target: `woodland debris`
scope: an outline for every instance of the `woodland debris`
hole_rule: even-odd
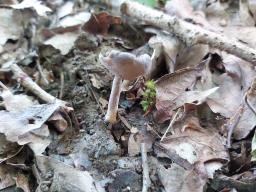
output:
[[[207,44],[212,47],[220,49],[243,59],[255,65],[256,65],[256,50],[253,49],[241,43],[236,40],[228,38],[222,35],[202,28],[198,26],[176,18],[177,17],[172,17],[162,12],[153,9],[136,2],[126,0],[121,6],[121,12],[126,15],[131,16],[140,20],[142,20],[148,23],[161,28],[168,31],[168,32],[173,33],[176,37],[189,46],[196,44]]]
[[[147,151],[145,145],[145,143],[141,143],[141,156],[142,160],[143,176],[143,183],[142,192],[147,192],[149,187],[150,187],[151,183],[149,175],[149,171],[147,159]]]
[[[65,106],[65,102],[60,100],[55,97],[51,95],[45,91],[40,87],[24,72],[17,64],[13,63],[10,67],[15,79],[17,79],[17,81],[21,83],[22,86],[30,91],[42,100],[47,103],[52,103],[56,102],[61,104],[61,105]]]

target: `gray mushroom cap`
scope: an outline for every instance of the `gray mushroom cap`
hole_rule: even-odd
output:
[[[118,51],[116,50],[112,50],[104,56],[101,54],[99,55],[99,59],[102,64],[112,73],[121,77],[122,79],[127,80],[133,80],[140,76],[144,75],[147,71],[149,67],[151,64],[151,59],[149,55],[145,54],[138,56],[135,55],[131,53]]]

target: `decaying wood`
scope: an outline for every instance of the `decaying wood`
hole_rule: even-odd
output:
[[[142,160],[143,176],[143,183],[142,192],[147,192],[149,187],[150,187],[151,183],[149,175],[149,171],[147,159],[147,151],[145,145],[145,143],[141,143],[141,154]]]
[[[121,12],[126,15],[142,20],[149,24],[159,27],[173,34],[184,43],[189,46],[196,44],[207,44],[211,47],[216,48],[234,55],[243,59],[256,65],[256,50],[251,48],[244,44],[237,41],[237,40],[226,37],[223,35],[204,29],[201,27],[182,20],[175,17],[170,16],[162,12],[143,5],[139,3],[127,0],[121,5]]]
[[[45,91],[30,78],[18,65],[14,63],[10,67],[15,79],[26,89],[30,91],[38,97],[43,101],[47,103],[51,103],[58,102],[65,104],[65,102],[60,100],[55,97],[51,95]]]

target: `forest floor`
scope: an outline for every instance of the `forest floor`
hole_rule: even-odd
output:
[[[124,192],[129,191],[206,192],[256,192],[256,138],[255,134],[256,118],[256,79],[255,62],[247,53],[256,48],[256,4],[251,1],[242,1],[172,0],[165,3],[147,3],[160,11],[177,18],[180,23],[184,22],[210,33],[221,34],[235,44],[234,50],[223,48],[229,41],[217,45],[207,40],[204,44],[196,44],[196,34],[189,36],[190,30],[180,35],[161,29],[161,16],[158,27],[135,14],[128,16],[120,12],[120,1],[75,1],[49,1],[25,0],[21,2],[14,0],[3,0],[0,4],[0,191],[7,192],[15,191],[34,192],[58,191],[87,192]],[[140,76],[131,81],[124,80],[118,106],[116,123],[106,122],[105,117],[107,111],[114,75],[109,71],[108,64],[120,69],[129,64],[143,65],[146,70],[144,76]],[[103,63],[99,58],[100,54],[110,63]],[[113,50],[118,50],[119,55],[111,54]],[[187,42],[187,35],[195,41]],[[143,61],[140,56],[151,59]],[[235,51],[240,48],[246,51]]]

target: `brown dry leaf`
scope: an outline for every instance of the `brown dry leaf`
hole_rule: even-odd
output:
[[[178,70],[187,67],[194,67],[200,63],[207,54],[209,51],[209,46],[207,45],[194,45],[191,47],[185,47],[184,44],[180,51],[177,57],[176,62],[176,70]]]
[[[185,118],[174,124],[175,131],[173,135],[167,137],[167,138],[157,145],[166,150],[160,150],[156,146],[155,151],[159,157],[164,157],[171,158],[174,162],[171,166],[171,168],[166,169],[159,164],[159,169],[158,174],[162,183],[167,191],[201,192],[208,179],[206,178],[212,178],[215,171],[221,168],[225,162],[229,161],[229,155],[224,145],[225,143],[225,139],[219,135],[217,131],[210,127],[207,129],[200,127],[198,118],[192,116],[188,116]]]
[[[9,158],[13,157],[14,156],[21,150],[21,145],[20,147],[17,143],[13,143],[9,141],[7,141],[4,135],[5,134],[0,134],[0,164],[5,161]]]
[[[219,88],[218,90],[207,99],[207,103],[211,109],[214,113],[220,113],[222,116],[226,117],[230,117],[233,115],[240,105],[243,99],[243,94],[241,90],[241,87],[240,83],[235,80],[231,77],[229,76],[225,73],[226,74],[221,75],[216,83]]]
[[[13,111],[15,112],[0,111],[0,133],[2,133],[6,135],[7,140],[14,142],[18,142],[21,136],[33,130],[40,128],[56,110],[60,107],[59,104],[55,103],[56,104],[49,104],[35,105],[22,110],[18,112]]]
[[[59,112],[55,112],[48,120],[48,122],[52,125],[53,125],[54,128],[60,132],[61,132],[65,131],[68,126],[68,124],[66,120],[64,118]]]
[[[29,178],[26,176],[20,173],[18,173],[15,179],[17,188],[19,188],[23,190],[23,192],[30,192],[29,185]]]
[[[103,34],[103,35],[107,33],[110,26],[110,25],[115,24],[121,24],[121,19],[120,17],[112,16],[108,13],[106,12],[102,12],[97,14],[92,14],[90,19],[82,26],[82,30],[86,31],[93,34]]]
[[[176,153],[181,159],[176,158],[176,161],[180,161],[183,159],[189,163],[195,168],[195,163],[203,167],[204,172],[209,174],[208,177],[212,177],[215,170],[210,170],[214,167],[213,164],[207,164],[210,162],[218,162],[217,166],[214,168],[219,169],[223,164],[223,162],[229,161],[229,155],[224,145],[225,144],[225,140],[215,129],[211,128],[205,129],[199,126],[199,120],[195,117],[191,116],[187,116],[186,118],[181,120],[174,125],[175,131],[173,135],[166,137],[161,143],[157,144],[162,147],[171,153]],[[172,158],[172,156],[169,156],[165,151],[157,150],[157,156]],[[178,164],[181,162],[176,162],[174,163]]]
[[[255,68],[248,63],[236,57],[232,56],[228,56],[223,60],[226,72],[218,76],[218,75],[212,78],[213,86],[219,86],[219,89],[213,94],[207,98],[207,103],[211,109],[215,113],[219,113],[223,116],[227,118],[233,117],[243,102],[243,98],[246,91],[250,86],[256,74]],[[234,137],[237,139],[241,139],[246,137],[250,132],[256,124],[256,118],[253,114],[251,110],[245,105],[245,109],[234,131]],[[254,107],[255,103],[254,97],[248,95],[248,97]]]
[[[194,170],[186,170],[178,165],[174,163],[172,164],[170,168],[166,168],[158,162],[157,167],[157,173],[161,182],[163,185],[166,192],[202,192],[207,180],[199,174]]]
[[[187,128],[184,132],[176,133],[172,136],[168,136],[161,144],[164,148],[176,151],[179,156],[185,159],[192,164],[199,161],[199,162],[204,163],[208,161],[216,160],[217,159],[223,161],[227,161],[229,158],[229,156],[224,145],[226,140],[217,133],[211,130],[199,128],[198,130]]]
[[[201,74],[203,68],[198,66],[194,68],[187,68],[173,72],[175,73],[165,75],[156,81],[156,107],[159,112],[160,116],[157,117],[166,121],[171,115],[172,111],[181,106],[186,102],[201,101],[205,99],[204,97],[210,94],[216,90],[209,90],[205,92],[199,92],[187,91],[192,89],[197,79]],[[159,117],[161,116],[166,116],[163,118]]]
[[[14,181],[13,177],[15,174],[15,173],[14,169],[7,165],[3,164],[1,164],[0,167],[0,190],[2,190],[14,185],[15,185],[15,181]]]
[[[36,155],[42,154],[49,145],[51,143],[51,139],[49,137],[50,133],[47,125],[43,124],[41,128],[33,130],[19,137],[18,145],[23,145],[28,144],[28,145]]]
[[[74,169],[74,168],[63,163],[45,156],[36,156],[36,163],[38,168],[41,173],[45,175],[46,174],[53,171],[54,174],[52,180],[53,178],[49,191],[66,191],[87,192],[101,192],[104,190],[98,186],[96,189],[95,185],[95,182],[91,175],[86,171],[81,171]]]
[[[159,109],[165,106],[162,106],[162,102],[165,101],[171,101],[175,99],[180,95],[186,91],[191,89],[195,83],[198,76],[200,75],[201,69],[197,68],[185,68],[174,73],[165,75],[157,80],[156,83],[156,105],[157,109]]]

